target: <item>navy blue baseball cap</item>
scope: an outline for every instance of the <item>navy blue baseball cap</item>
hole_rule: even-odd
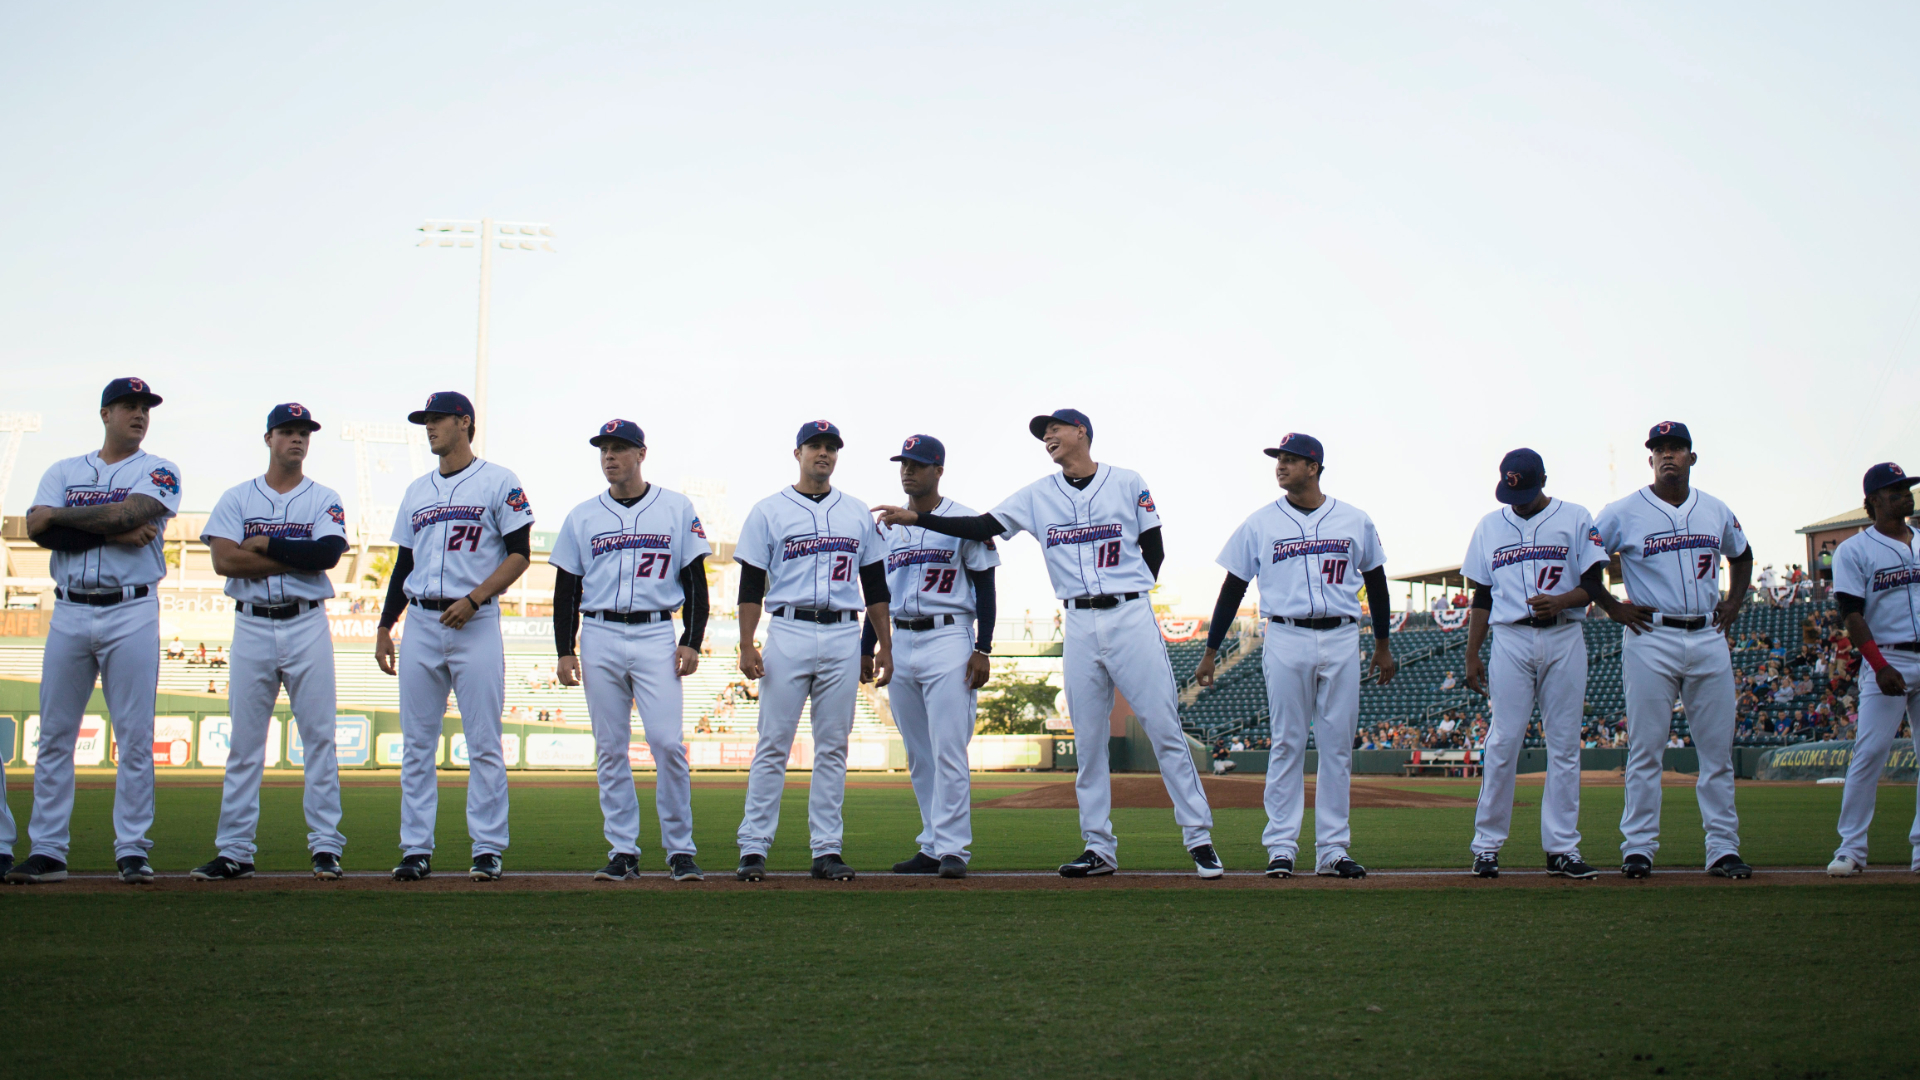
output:
[[[913,435],[904,440],[900,453],[888,459],[892,461],[912,461],[926,465],[943,466],[945,453],[943,444],[935,437],[924,435]]]
[[[1287,433],[1280,441],[1278,446],[1263,450],[1266,455],[1277,459],[1283,453],[1292,454],[1324,465],[1324,451],[1321,443],[1314,437],[1298,433]]]
[[[1910,487],[1916,483],[1920,483],[1920,478],[1908,476],[1900,466],[1892,462],[1884,462],[1873,466],[1865,474],[1863,484],[1864,494],[1869,496],[1876,491],[1889,487],[1902,486]]]
[[[609,440],[620,440],[645,449],[644,433],[640,427],[631,421],[622,419],[614,419],[605,423],[590,441],[590,445],[600,447]]]
[[[275,406],[270,412],[265,429],[271,431],[279,427],[295,424],[305,425],[309,430],[318,430],[322,427],[313,417],[311,411],[297,403],[284,403]]]
[[[1093,427],[1089,418],[1082,412],[1076,409],[1063,408],[1044,415],[1036,416],[1030,420],[1029,429],[1034,437],[1044,439],[1047,426],[1054,421],[1084,427],[1090,440],[1093,435]]]
[[[103,390],[101,398],[101,407],[104,408],[116,401],[129,397],[139,398],[150,407],[162,404],[162,398],[151,390],[150,386],[142,379],[130,377],[113,379]]]
[[[444,391],[431,394],[423,408],[410,413],[408,417],[409,422],[416,424],[425,424],[428,414],[439,414],[471,417],[475,415],[471,402],[465,395],[454,391]]]
[[[1519,506],[1531,502],[1541,494],[1546,478],[1544,464],[1539,454],[1531,449],[1521,448],[1512,451],[1505,455],[1500,465],[1501,479],[1495,494],[1497,500],[1505,504]]]
[[[1651,450],[1657,443],[1665,441],[1679,441],[1691,448],[1692,442],[1689,430],[1685,424],[1673,421],[1664,421],[1653,426],[1650,430],[1645,446]]]
[[[802,425],[796,436],[796,449],[805,445],[808,441],[825,436],[833,439],[837,449],[844,446],[844,441],[837,426],[826,420],[818,420]]]

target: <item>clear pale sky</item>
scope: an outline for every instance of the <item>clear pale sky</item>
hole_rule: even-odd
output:
[[[272,403],[297,399],[327,422],[308,470],[353,498],[352,448],[332,436],[347,419],[400,419],[436,388],[471,388],[478,261],[472,251],[414,248],[424,218],[489,216],[553,222],[559,254],[503,253],[494,266],[492,458],[517,469],[548,528],[597,486],[591,429],[616,414],[645,426],[655,480],[724,479],[736,515],[793,477],[792,432],[828,416],[847,434],[838,484],[871,503],[898,497],[891,455],[906,434],[934,433],[950,448],[946,493],[981,510],[1051,468],[1024,421],[1063,404],[1093,416],[1096,457],[1143,472],[1165,518],[1168,588],[1191,613],[1208,609],[1220,575],[1211,560],[1238,521],[1276,493],[1263,447],[1297,429],[1327,444],[1327,490],[1373,514],[1396,572],[1456,562],[1491,498],[1500,454],[1525,444],[1546,457],[1551,491],[1595,509],[1646,481],[1645,429],[1664,418],[1691,424],[1701,459],[1694,480],[1735,507],[1764,563],[1801,558],[1795,527],[1858,504],[1860,473],[1879,459],[1920,467],[1911,420],[1920,350],[1918,11],[1910,6],[1029,4],[960,5],[9,5],[0,9],[1,409],[43,412],[47,429],[26,440],[4,509],[21,514],[50,462],[98,446],[97,393],[111,376],[142,375],[164,394],[148,447],[179,462],[193,510],[265,466],[258,432]],[[1048,602],[1037,547],[1007,544],[1003,613]]]

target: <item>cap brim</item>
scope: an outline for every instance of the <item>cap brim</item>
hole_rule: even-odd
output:
[[[943,463],[924,458],[906,455],[894,455],[889,460],[895,462],[908,461],[928,465],[939,466]]]
[[[423,425],[427,422],[426,419],[429,414],[426,410],[419,410],[409,414],[407,418],[410,423],[418,425]]]
[[[1496,486],[1495,498],[1506,505],[1520,506],[1531,502],[1539,496],[1544,489],[1544,485],[1529,488],[1515,489],[1501,484]]]
[[[1050,414],[1033,417],[1029,423],[1029,431],[1036,439],[1044,439],[1046,428],[1053,422],[1068,423]]]
[[[1648,449],[1654,449],[1659,442],[1677,442],[1691,450],[1692,444],[1690,438],[1669,435],[1647,440],[1643,445]]]
[[[644,448],[645,444],[626,439],[622,436],[610,434],[603,434],[594,437],[588,441],[590,445],[597,448],[602,446],[606,441],[619,441],[635,447]]]
[[[1920,483],[1920,476],[1912,476],[1895,479],[1865,492],[1869,495],[1891,488],[1900,487],[1910,488]]]
[[[267,431],[273,431],[280,427],[286,427],[298,425],[304,426],[308,431],[317,431],[321,429],[321,425],[317,422],[306,419],[291,419],[277,425],[270,425]]]
[[[110,405],[132,398],[139,400],[150,408],[161,404],[163,400],[160,396],[149,392],[131,392],[116,397],[110,400],[105,404]]]

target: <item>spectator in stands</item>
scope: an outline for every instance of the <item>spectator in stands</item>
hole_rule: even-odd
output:
[[[1457,685],[1455,673],[1452,671],[1448,671],[1439,686],[1439,690],[1443,691],[1452,691]]]
[[[1034,640],[1034,629],[1031,608],[1025,609],[1025,615],[1023,625],[1023,639],[1029,641]]]
[[[205,692],[209,694],[214,694],[218,693],[215,682],[212,678],[209,678]]]
[[[216,645],[214,651],[213,655],[209,662],[210,666],[217,667],[225,667],[227,663],[224,649],[224,645]]]
[[[1052,619],[1051,640],[1057,641],[1062,640],[1062,614],[1059,610],[1055,610]]]
[[[197,659],[189,660],[190,663],[206,664],[208,661],[206,645],[204,641],[198,644]]]
[[[1223,775],[1236,769],[1236,764],[1231,758],[1225,742],[1216,742],[1214,748],[1212,756],[1212,770],[1215,775]]]
[[[166,651],[166,657],[169,659],[180,659],[185,657],[185,650],[181,643],[179,636],[175,634],[172,639],[170,645]]]

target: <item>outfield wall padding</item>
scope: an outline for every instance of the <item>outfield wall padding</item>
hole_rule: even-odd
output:
[[[1756,780],[1813,780],[1844,777],[1853,757],[1853,739],[1798,744],[1765,750],[1756,773]],[[1913,739],[1894,740],[1881,780],[1903,783],[1916,783],[1916,759]]]

